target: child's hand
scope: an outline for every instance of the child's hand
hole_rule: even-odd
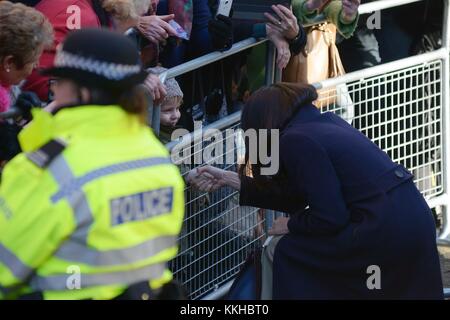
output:
[[[167,94],[166,88],[165,87],[161,82],[158,76],[153,74],[150,74],[147,78],[144,83],[145,86],[149,91],[154,101],[154,105],[158,105],[160,101],[164,99]]]

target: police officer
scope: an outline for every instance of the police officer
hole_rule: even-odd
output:
[[[144,284],[149,290],[149,294],[143,294],[141,299],[152,299],[161,288],[173,279],[165,264],[177,255],[177,238],[181,229],[184,209],[183,189],[184,184],[177,167],[170,163],[168,152],[145,124],[146,96],[137,85],[143,82],[147,75],[140,66],[138,53],[132,42],[121,35],[102,30],[84,29],[70,34],[57,54],[54,68],[45,70],[45,74],[54,77],[53,86],[56,108],[53,114],[34,109],[34,120],[19,136],[23,153],[14,158],[5,168],[0,188],[0,298],[30,297],[49,299],[113,299],[123,295],[131,287]]]

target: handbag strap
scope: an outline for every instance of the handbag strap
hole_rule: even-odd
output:
[[[329,47],[335,44],[335,36],[336,31],[335,26],[328,22],[325,22],[318,24],[307,28],[306,31],[307,36],[314,31],[317,31],[322,32],[325,40],[325,42]],[[302,52],[305,57],[309,54],[306,51],[306,46],[302,51]],[[334,28],[333,31],[330,29]]]

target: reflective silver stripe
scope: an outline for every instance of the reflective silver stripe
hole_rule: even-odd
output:
[[[146,266],[138,269],[108,273],[92,274],[80,274],[80,285],[81,289],[90,287],[115,284],[128,285],[142,281],[161,278],[165,269],[165,264],[153,264],[155,265]],[[30,287],[35,290],[42,291],[48,290],[55,291],[64,291],[68,289],[67,285],[67,281],[71,279],[74,275],[70,274],[62,274],[47,277],[39,276],[35,276],[30,283]]]
[[[82,190],[75,190],[66,197],[74,213],[76,221],[76,229],[70,238],[75,239],[79,242],[86,244],[87,242],[88,229],[93,221],[93,216],[86,197]],[[51,163],[48,169],[60,187],[60,189],[74,181],[75,177],[67,162],[61,154]]]
[[[67,197],[73,192],[82,188],[86,184],[106,176],[118,173],[149,167],[166,164],[171,164],[170,158],[148,158],[144,159],[127,162],[116,164],[95,170],[79,178],[73,179],[69,185],[65,185],[56,193],[51,197],[52,202],[56,202],[63,198]]]
[[[62,246],[57,252],[55,256],[62,259],[76,263],[82,263],[95,266],[108,266],[128,264],[134,263],[148,258],[155,255],[160,252],[176,245],[177,237],[173,236],[165,236],[153,239],[129,248],[104,251],[99,251],[89,248],[82,244],[74,241],[69,241]]]
[[[34,271],[34,270],[23,263],[18,257],[2,244],[0,242],[0,262],[6,266],[16,278],[22,281],[27,279]]]
[[[163,164],[171,164],[170,159],[166,158],[150,158],[117,164],[95,170],[79,178],[75,178],[73,173],[63,156],[59,156],[50,165],[49,170],[60,186],[60,190],[52,197],[52,201],[56,202],[65,197],[71,206],[76,218],[76,230],[71,236],[57,251],[54,256],[68,261],[72,261],[96,266],[115,265],[121,265],[136,262],[150,257],[165,249],[172,247],[176,244],[176,237],[170,236],[156,238],[130,248],[102,251],[89,248],[87,244],[87,239],[90,227],[94,219],[86,197],[82,189],[84,185],[95,180],[108,175]]]
[[[37,150],[37,151],[30,153],[26,154],[26,156],[28,159],[39,167],[42,168],[44,168],[48,160],[48,156],[40,150]]]
[[[60,155],[54,159],[50,165],[48,169],[51,173],[61,189],[71,181],[75,179],[75,177],[73,173],[65,159],[62,155]]]

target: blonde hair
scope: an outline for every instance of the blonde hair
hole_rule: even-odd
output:
[[[37,10],[19,3],[14,4],[8,1],[0,1],[0,60],[11,54],[14,58],[14,62],[18,68],[22,68],[26,64],[37,60],[41,54],[40,50],[42,47],[47,48],[51,47],[53,43],[53,27],[45,16]]]
[[[106,11],[117,19],[123,21],[131,19],[137,19],[142,13],[146,13],[149,9],[152,0],[102,0],[102,6]]]

